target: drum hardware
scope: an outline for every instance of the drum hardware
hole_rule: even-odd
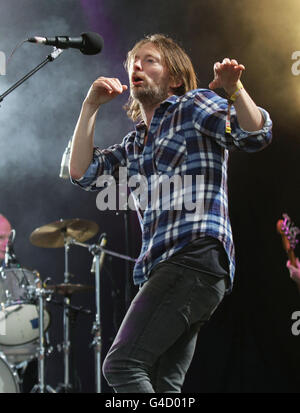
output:
[[[5,253],[4,262],[6,267],[9,267],[12,263],[13,265],[18,264],[18,261],[15,254],[14,249],[14,242],[16,234],[16,233],[15,229],[12,229],[8,238],[6,246]]]
[[[79,242],[75,240],[70,240],[70,244],[76,245],[81,247],[88,248],[94,257],[92,265],[91,272],[95,274],[95,283],[96,287],[95,290],[96,298],[95,296],[96,306],[96,317],[94,323],[93,322],[92,334],[94,337],[90,347],[94,347],[95,357],[95,366],[96,388],[96,393],[101,393],[101,340],[100,307],[100,271],[103,266],[105,253],[102,248],[106,245],[106,234],[102,234],[99,240],[101,244],[94,244],[90,245]],[[121,256],[118,254],[112,253],[112,255],[116,255]]]
[[[90,272],[95,274],[95,293],[96,311],[96,315],[92,330],[93,340],[90,346],[94,347],[95,357],[96,388],[96,393],[101,393],[101,346],[102,342],[101,335],[100,312],[100,273],[103,267],[105,255],[106,254],[119,258],[130,261],[135,262],[136,260],[128,256],[111,251],[104,248],[107,241],[106,234],[101,234],[98,244],[93,244],[91,245],[80,242],[73,240],[72,244],[86,248],[88,248],[89,252],[94,256],[93,259],[92,267]]]
[[[69,238],[77,240],[79,242],[84,242],[97,234],[99,230],[99,226],[95,222],[76,218],[75,219],[59,220],[43,226],[36,229],[31,233],[30,238],[31,243],[36,246],[46,248],[57,248],[64,247],[66,239]]]
[[[52,223],[43,226],[34,230],[30,236],[30,240],[33,245],[46,248],[57,248],[64,247],[65,268],[64,275],[64,286],[53,286],[54,289],[62,291],[64,296],[63,317],[63,342],[62,347],[64,354],[64,383],[57,388],[58,391],[70,392],[72,390],[72,386],[70,382],[70,349],[71,345],[70,340],[70,302],[72,293],[75,291],[76,287],[72,287],[69,283],[71,276],[69,269],[69,257],[68,257],[70,246],[74,239],[83,242],[96,235],[99,229],[98,225],[93,222],[76,218],[65,220],[61,219]],[[82,290],[81,286],[77,286],[77,291]]]
[[[91,315],[92,313],[92,311],[88,309],[84,308],[81,306],[75,306],[70,304],[69,307],[75,314],[77,313],[81,313],[87,315]],[[53,298],[51,299],[51,303],[56,305],[61,306],[63,307],[64,303],[65,302],[62,302],[58,301]],[[58,294],[62,294],[61,292]]]
[[[45,385],[45,362],[46,350],[44,332],[44,307],[45,299],[49,299],[51,297],[52,291],[40,287],[28,286],[28,293],[32,300],[38,301],[39,315],[38,319],[39,323],[39,337],[38,360],[38,383],[32,388],[31,393],[43,393],[47,392],[52,393],[57,393],[50,385]],[[40,280],[39,277],[36,281],[36,285],[40,284]]]
[[[70,354],[71,350],[70,333],[70,312],[71,294],[68,294],[67,289],[64,295],[63,318],[63,343],[62,347],[64,355],[64,383],[58,386],[57,391],[67,393],[72,391],[72,385],[70,381]],[[71,240],[67,234],[67,230],[65,227],[63,231],[64,238],[65,260],[64,285],[68,287],[70,279],[68,254],[69,252]]]
[[[24,374],[29,362],[30,361],[26,360],[14,365],[15,372],[16,371],[18,371],[18,375],[20,379],[20,384],[22,383],[22,379],[21,378]]]
[[[80,284],[62,283],[63,284],[51,285],[47,285],[47,289],[51,290],[55,293],[66,296],[69,296],[76,292],[82,292],[94,289],[94,287]]]
[[[91,272],[95,274],[95,283],[96,287],[95,290],[96,298],[95,296],[96,306],[96,317],[92,329],[92,334],[94,337],[90,347],[94,347],[95,357],[95,366],[96,388],[96,393],[101,393],[101,356],[102,340],[101,335],[100,312],[100,271],[103,266],[105,253],[102,248],[106,245],[106,234],[101,234],[98,244],[89,245],[73,240],[71,242],[72,244],[87,248],[88,248],[92,255],[94,256],[92,265]]]
[[[95,364],[96,386],[96,393],[101,393],[101,360],[102,338],[101,331],[100,308],[100,272],[102,269],[104,262],[105,253],[99,247],[105,247],[107,242],[106,234],[102,234],[99,241],[100,246],[94,245],[89,248],[89,251],[94,255],[91,271],[95,275],[96,295],[96,318],[92,330],[92,334],[94,338],[91,344],[92,347],[94,347],[95,357]]]
[[[64,296],[64,338],[62,348],[64,352],[64,366],[65,372],[64,379],[64,383],[58,387],[59,392],[62,388],[65,392],[71,391],[69,372],[70,364],[69,360],[70,348],[70,307],[71,309],[70,300],[72,293],[79,291],[83,291],[82,286],[86,290],[86,286],[76,285],[69,284],[70,275],[68,265],[68,253],[71,245],[76,245],[81,247],[88,248],[89,252],[94,256],[91,272],[95,274],[95,286],[96,316],[92,331],[94,337],[91,346],[94,347],[95,355],[96,385],[96,392],[101,394],[101,336],[100,313],[100,272],[103,266],[105,254],[130,261],[135,262],[136,260],[128,256],[111,251],[104,248],[106,244],[106,234],[102,234],[100,238],[100,244],[85,244],[84,242],[98,233],[99,226],[93,222],[77,219],[57,221],[34,230],[30,236],[30,240],[33,245],[46,248],[54,248],[65,247],[65,262],[64,283],[57,286],[51,286],[53,291]]]
[[[28,287],[33,286],[36,288],[36,280],[39,276],[38,272],[34,272],[22,267],[6,267],[1,269],[2,277],[0,277],[0,331],[5,331],[5,334],[0,334],[0,346],[16,346],[25,345],[38,339],[38,311],[36,306],[36,302],[31,301],[28,291]],[[50,321],[49,313],[45,309],[44,318],[45,316],[44,328],[48,328]]]
[[[20,381],[19,377],[15,368],[12,367],[8,362],[6,358],[4,353],[0,352],[0,393],[20,393],[20,386],[19,388]]]
[[[74,357],[72,350],[73,334],[75,330],[77,318],[78,314],[81,313],[87,315],[91,315],[92,311],[84,308],[71,305],[71,296],[73,292],[80,292],[88,290],[86,288],[71,291],[69,286],[65,290],[61,289],[61,285],[59,285],[58,288],[52,288],[59,294],[63,294],[65,297],[64,301],[59,303],[54,301],[54,305],[55,304],[61,305],[64,309],[64,336],[62,344],[57,344],[57,350],[64,353],[64,383],[59,383],[56,389],[56,393],[67,393],[76,390],[75,387],[74,373],[75,369],[74,364]],[[72,378],[71,372],[74,374]]]
[[[10,266],[1,269],[0,286],[0,299],[1,303],[0,310],[0,329],[4,326],[4,334],[0,336],[0,352],[5,355],[5,359],[11,370],[11,373],[1,363],[7,381],[4,385],[5,389],[9,386],[14,388],[11,391],[8,387],[7,391],[12,392],[21,392],[23,381],[23,375],[27,367],[29,362],[39,357],[39,347],[37,340],[39,335],[38,328],[38,319],[40,316],[37,308],[37,304],[28,290],[28,288],[35,289],[37,284],[40,285],[40,281],[38,272],[34,271],[33,272],[19,266]],[[44,330],[48,329],[50,318],[48,312],[44,309]],[[45,330],[45,338],[47,345],[46,355],[49,355],[53,350],[49,345],[48,333]],[[17,381],[15,386],[12,381]]]
[[[51,285],[47,285],[47,288],[53,292],[64,296],[64,302],[59,302],[52,298],[51,303],[63,306],[63,318],[64,336],[62,344],[57,344],[57,350],[64,353],[64,382],[59,384],[56,389],[56,393],[67,393],[72,391],[72,386],[70,378],[71,356],[71,329],[75,327],[77,316],[80,313],[88,315],[92,314],[91,310],[71,305],[71,297],[73,293],[88,291],[94,287],[79,284],[75,285],[74,284],[64,283],[65,284]]]
[[[9,303],[10,303],[11,293],[7,290],[5,290],[5,296],[8,302]]]
[[[31,234],[30,239],[33,244],[37,246],[50,248],[48,247],[56,248],[64,246],[65,265],[64,278],[64,283],[68,284],[70,279],[68,254],[69,252],[69,242],[70,234],[74,234],[75,228],[82,224],[80,220],[61,220],[44,226],[37,229]],[[62,348],[64,353],[64,383],[58,386],[57,391],[61,392],[62,390],[66,393],[70,392],[72,388],[70,381],[70,324],[69,313],[70,297],[65,295],[64,299],[63,320],[63,336],[64,336]],[[82,233],[80,235],[85,239]],[[86,230],[85,226],[84,230]]]
[[[92,311],[88,309],[86,309],[81,306],[75,306],[70,304],[69,307],[71,324],[75,324],[77,314],[81,313],[87,315],[91,315]],[[52,298],[50,303],[63,307],[65,304]],[[50,288],[54,293],[63,294],[62,290],[60,288],[56,290],[55,286],[50,286]],[[59,352],[63,351],[64,347],[64,344],[57,344],[56,347]]]

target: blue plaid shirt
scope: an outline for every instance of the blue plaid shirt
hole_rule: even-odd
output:
[[[212,91],[205,89],[196,89],[182,96],[172,96],[165,100],[155,111],[148,133],[146,145],[144,147],[144,139],[147,131],[144,122],[137,124],[135,130],[126,135],[122,143],[103,150],[95,147],[93,160],[85,174],[79,181],[72,181],[87,190],[100,190],[98,177],[105,175],[117,176],[120,167],[126,167],[129,178],[140,174],[148,185],[148,198],[141,209],[141,197],[132,192],[140,219],[142,234],[142,245],[141,252],[136,262],[133,275],[135,285],[146,281],[152,269],[160,262],[169,258],[192,241],[203,236],[210,236],[219,240],[223,245],[228,257],[231,284],[228,289],[231,290],[235,269],[234,247],[228,210],[227,173],[229,150],[239,149],[248,152],[260,151],[270,143],[272,138],[272,123],[268,113],[260,108],[265,121],[263,129],[253,132],[247,132],[239,126],[234,107],[231,108],[231,134],[225,133],[225,124],[228,107],[228,102]],[[176,203],[182,196],[175,185],[169,185],[169,191],[165,199],[159,198],[160,206],[155,208],[151,200],[154,176],[162,183],[161,177],[171,177],[175,175],[183,178],[188,176],[193,177],[185,191],[191,202],[203,201],[201,213],[192,215],[189,207],[176,208]],[[196,176],[203,176],[203,181],[196,182]],[[167,198],[169,205],[165,208],[163,204]]]

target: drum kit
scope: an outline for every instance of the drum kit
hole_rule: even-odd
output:
[[[101,394],[101,337],[100,314],[100,272],[103,266],[105,254],[131,261],[136,261],[126,256],[106,249],[106,234],[102,234],[96,244],[88,244],[84,242],[98,234],[99,226],[91,221],[75,218],[76,219],[59,220],[35,229],[30,236],[30,242],[36,246],[46,248],[64,248],[65,254],[65,261],[64,282],[56,285],[48,285],[49,279],[42,281],[40,275],[37,271],[31,271],[19,265],[14,254],[6,254],[5,261],[5,266],[0,268],[0,393],[22,393],[22,375],[31,361],[37,358],[38,370],[38,381],[33,387],[31,392],[46,393],[53,393],[62,392],[69,393],[73,391],[70,376],[71,365],[70,360],[71,343],[70,338],[70,327],[71,311],[76,311],[91,314],[90,310],[71,306],[71,298],[73,294],[91,290],[93,287],[85,285],[71,283],[69,269],[69,252],[71,244],[86,248],[94,256],[91,271],[95,276],[95,292],[96,314],[92,332],[94,337],[92,344],[95,354],[95,391]],[[50,314],[46,304],[52,301],[55,294],[63,296],[63,343],[61,347],[64,355],[64,382],[55,389],[45,383],[45,360],[53,351],[49,338]]]

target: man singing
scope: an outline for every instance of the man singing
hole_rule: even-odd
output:
[[[95,119],[102,106],[126,91],[128,87],[115,78],[99,77],[92,85],[83,103],[81,112],[73,136],[70,164],[70,172],[73,182],[87,190],[100,190],[97,180],[102,175],[116,176],[120,167],[126,167],[128,178],[140,174],[148,183],[148,190],[150,195],[152,177],[176,176],[193,178],[184,190],[195,204],[203,202],[202,214],[193,214],[186,207],[178,208],[179,195],[174,185],[170,187],[168,208],[164,208],[164,198],[158,208],[153,206],[150,196],[142,209],[137,197],[136,202],[142,228],[142,248],[134,269],[134,283],[141,286],[126,315],[103,364],[103,372],[106,379],[115,392],[142,393],[180,392],[194,353],[199,328],[209,319],[227,292],[232,288],[235,266],[232,234],[228,211],[227,188],[227,167],[229,150],[237,149],[253,153],[263,149],[271,142],[272,123],[267,112],[257,107],[244,88],[240,79],[245,67],[234,60],[226,59],[214,65],[214,80],[209,84],[210,89],[223,88],[230,100],[222,98],[209,89],[197,89],[196,75],[190,59],[182,48],[167,36],[157,34],[146,37],[137,43],[128,54],[126,62],[130,86],[130,96],[127,106],[128,116],[136,122],[135,130],[127,134],[121,143],[102,150],[93,146]],[[203,177],[202,185],[197,185],[196,177]]]

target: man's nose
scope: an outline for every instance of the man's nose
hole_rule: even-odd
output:
[[[140,71],[142,70],[142,66],[141,59],[136,59],[134,62],[134,70],[137,71],[135,70],[140,70]]]

